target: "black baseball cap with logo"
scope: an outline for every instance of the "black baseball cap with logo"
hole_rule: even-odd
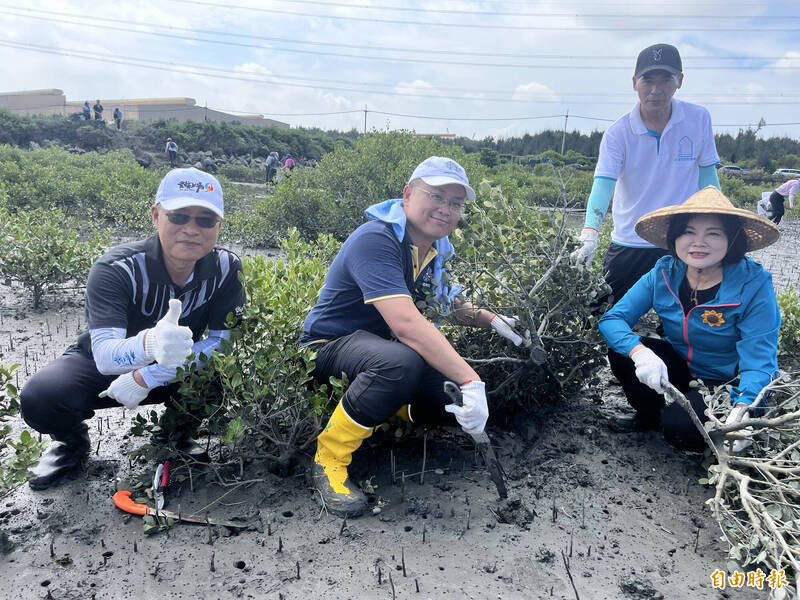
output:
[[[682,62],[677,48],[668,44],[656,44],[646,48],[639,53],[636,64],[634,77],[638,78],[650,71],[659,70],[664,70],[678,77],[682,72]]]

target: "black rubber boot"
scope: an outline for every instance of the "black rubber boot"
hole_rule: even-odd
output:
[[[636,414],[614,417],[608,422],[608,427],[613,431],[619,433],[628,433],[650,431],[655,431],[660,429],[660,424],[658,418],[645,418],[637,412]]]
[[[90,442],[88,434],[88,426],[82,422],[74,433],[51,435],[52,441],[39,460],[37,465],[29,471],[35,476],[29,481],[29,485],[32,490],[44,490],[61,484],[65,479],[75,475],[82,470],[88,457],[90,446]]]

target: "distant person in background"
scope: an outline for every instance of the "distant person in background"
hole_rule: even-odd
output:
[[[178,147],[176,143],[171,138],[167,138],[167,141],[165,149],[169,157],[170,166],[175,167],[177,160],[177,155]]]
[[[94,115],[94,119],[97,120],[102,120],[103,118],[103,107],[101,104],[99,99],[97,99],[95,104],[93,107]]]
[[[633,79],[633,88],[640,99],[634,109],[611,125],[603,135],[593,185],[589,196],[585,222],[580,237],[583,246],[572,254],[573,262],[590,265],[598,245],[598,233],[613,196],[612,213],[614,227],[603,267],[607,282],[612,290],[612,303],[617,302],[640,277],[649,271],[666,251],[641,238],[634,230],[634,225],[644,214],[663,207],[678,204],[709,184],[719,189],[719,181],[715,167],[719,160],[716,150],[710,115],[705,108],[674,99],[674,95],[683,83],[682,62],[677,48],[667,44],[656,44],[641,51],[637,59]]]
[[[121,123],[123,116],[121,109],[118,107],[116,107],[113,113],[113,117],[118,131],[121,130]]]
[[[295,167],[295,162],[291,155],[287,155],[284,161],[283,169],[284,173],[284,176],[288,178],[290,176],[291,172]]]
[[[82,107],[82,111],[84,119],[87,121],[91,120],[91,108],[88,100],[86,100],[83,105]]]
[[[266,169],[266,184],[274,183],[274,178],[279,164],[278,153],[274,151],[269,153],[267,157],[265,165]]]
[[[794,208],[794,197],[797,193],[800,186],[800,179],[792,179],[784,183],[773,191],[769,199],[771,207],[771,214],[769,217],[774,223],[778,224],[781,220],[785,212],[784,207],[784,201],[788,198],[790,208]]]

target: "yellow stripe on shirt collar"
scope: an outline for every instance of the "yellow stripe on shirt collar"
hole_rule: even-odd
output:
[[[438,254],[437,250],[432,246],[421,265],[418,264],[418,249],[415,245],[411,244],[409,246],[412,255],[413,275],[415,282],[419,275],[424,269]]]

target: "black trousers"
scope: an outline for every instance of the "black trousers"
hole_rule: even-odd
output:
[[[73,353],[60,356],[40,370],[26,383],[20,394],[21,414],[26,423],[35,430],[45,434],[71,434],[81,422],[94,416],[94,411],[99,409],[121,407],[115,400],[108,398],[98,398],[98,394],[106,389],[116,377],[103,375],[97,370],[94,360],[81,354]],[[142,404],[170,403],[173,396],[177,395],[178,384],[153,388]]]
[[[314,377],[322,382],[327,382],[330,376],[339,377],[345,372],[351,384],[342,400],[343,407],[350,417],[363,427],[374,427],[384,422],[404,405],[408,403],[411,419],[416,423],[457,425],[454,416],[443,409],[453,401],[442,391],[446,377],[428,365],[417,352],[402,343],[388,340],[363,330],[359,330],[351,334],[312,347],[317,353]]]
[[[606,281],[612,289],[612,295],[611,306],[619,301],[626,292],[645,274],[652,269],[658,259],[667,254],[666,250],[659,248],[634,248],[611,243],[605,257],[603,267]]]
[[[682,407],[676,403],[666,406],[664,397],[636,379],[634,361],[628,356],[609,350],[609,359],[612,371],[622,385],[626,397],[630,405],[636,410],[640,420],[652,427],[661,427],[665,438],[670,444],[682,450],[701,451],[706,447],[704,439]],[[693,378],[685,361],[675,350],[668,341],[652,338],[642,338],[642,343],[658,355],[666,363],[670,382],[687,397],[701,422],[708,420],[704,413],[706,406],[700,393],[696,390],[689,387],[689,383]],[[714,380],[704,380],[705,384],[711,389],[725,382]]]
[[[773,191],[769,198],[772,210],[772,215],[770,218],[774,223],[778,224],[781,220],[785,212],[784,205],[785,197],[776,191]]]

